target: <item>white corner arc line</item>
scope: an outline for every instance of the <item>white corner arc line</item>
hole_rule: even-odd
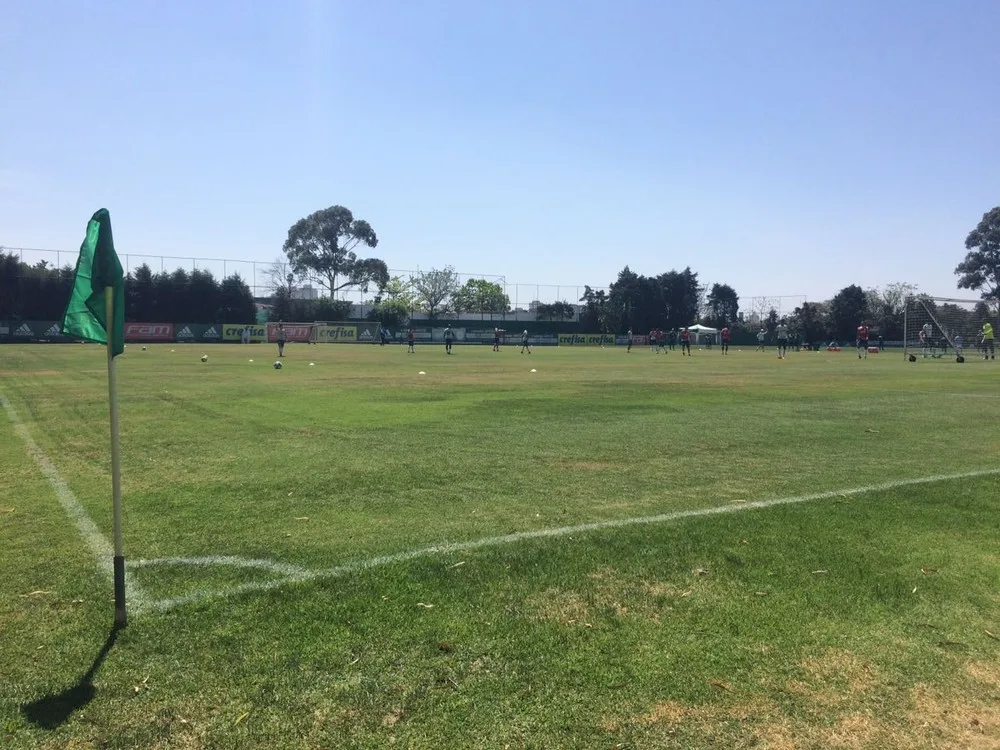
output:
[[[745,511],[846,497],[940,482],[1000,475],[1000,468],[948,474],[940,474],[844,489],[705,508],[522,532],[427,547],[372,558],[324,570],[298,573],[275,580],[243,584],[214,591],[199,591],[183,596],[149,603],[149,609],[164,612],[186,604],[216,598],[225,598],[245,593],[269,591],[289,584],[343,576],[418,558],[442,555],[536,539],[549,538],[636,525],[662,523],[691,518],[730,514]]]
[[[8,399],[0,392],[0,402],[15,430],[24,443],[28,453],[34,460],[54,491],[59,503],[72,521],[108,579],[113,581],[113,564],[114,550],[112,545],[101,532],[67,484],[45,452],[40,448]],[[140,587],[135,583],[127,579],[126,584],[127,601],[137,609],[142,609],[146,604],[146,599]]]

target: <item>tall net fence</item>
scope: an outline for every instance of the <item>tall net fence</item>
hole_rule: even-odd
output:
[[[152,274],[173,274],[179,269],[189,274],[194,271],[209,271],[218,282],[235,274],[249,287],[254,297],[262,301],[271,298],[278,289],[290,290],[292,299],[315,300],[329,296],[327,288],[316,280],[310,281],[295,277],[287,263],[210,258],[119,253],[126,274],[133,274],[142,266],[148,267]],[[458,285],[464,285],[468,280],[481,279],[497,284],[509,300],[509,310],[504,313],[471,313],[462,317],[479,317],[486,321],[497,319],[534,320],[540,306],[563,302],[573,306],[579,311],[587,284],[542,284],[511,281],[505,275],[464,273],[457,273]],[[779,318],[788,316],[807,299],[805,295],[749,296],[740,301],[740,316],[747,325],[754,327],[767,320],[773,310]],[[28,266],[73,270],[79,250],[57,250],[0,246],[0,253],[12,255]],[[334,299],[353,303],[360,318],[366,316],[374,305],[377,290],[372,286],[368,290],[349,288],[339,290],[333,295]],[[389,277],[398,277],[406,282],[421,275],[419,269],[389,269]],[[594,292],[608,294],[611,290],[605,285],[589,285]],[[420,316],[419,305],[415,304],[413,313]]]
[[[939,359],[945,357],[995,357],[995,332],[998,326],[998,316],[996,304],[989,304],[982,300],[957,299],[915,295],[907,298],[904,319],[904,354],[910,359]]]
[[[141,266],[147,266],[153,274],[165,273],[170,274],[179,269],[189,273],[193,271],[209,271],[218,280],[237,274],[249,287],[256,298],[270,297],[278,288],[291,288],[293,298],[316,299],[328,295],[327,288],[315,281],[304,281],[294,277],[288,264],[277,262],[262,262],[215,258],[202,258],[118,253],[126,274],[132,274]],[[585,289],[584,284],[552,285],[508,281],[505,275],[458,273],[459,285],[473,279],[482,279],[499,285],[509,299],[511,311],[533,312],[538,305],[558,302],[579,303]],[[31,266],[42,265],[48,268],[72,268],[76,262],[79,251],[5,247],[0,246],[0,252],[13,254],[23,263]],[[366,291],[355,287],[336,291],[335,298],[363,306],[372,305],[376,291],[372,288]],[[419,269],[389,269],[390,277],[399,277],[405,281],[420,275]],[[606,287],[591,285],[591,289],[608,291]]]
[[[807,300],[806,295],[781,295],[779,296],[753,296],[740,300],[740,314],[745,324],[751,328],[758,328],[767,321],[773,310],[778,320],[788,317]]]

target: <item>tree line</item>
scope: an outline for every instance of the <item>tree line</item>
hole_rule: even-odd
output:
[[[375,291],[369,317],[392,327],[402,327],[418,309],[432,319],[448,315],[495,315],[510,312],[510,300],[501,285],[484,279],[468,279],[463,285],[453,267],[433,269],[406,277],[391,277],[384,259],[358,257],[357,250],[378,247],[378,238],[371,224],[340,205],[320,210],[292,224],[282,249],[288,264],[276,263],[272,272],[272,320],[342,320],[350,316],[352,303],[334,299],[343,290]],[[639,275],[626,266],[606,290],[585,287],[580,320],[584,330],[611,333],[679,328],[697,322],[716,327],[764,327],[772,332],[778,321],[777,310],[741,312],[737,291],[729,284],[702,285],[690,267],[649,276]],[[237,273],[217,282],[209,271],[154,273],[144,264],[126,278],[126,314],[129,319],[174,322],[254,320],[255,308],[251,291]],[[828,301],[803,304],[785,317],[793,332],[809,342],[827,339],[850,340],[858,323],[864,320],[886,339],[901,338],[905,298],[917,288],[902,282],[865,290],[856,284],[844,288]],[[0,253],[0,319],[60,319],[72,282],[72,267],[51,268],[44,261],[32,266],[13,255]],[[958,288],[978,290],[984,302],[1000,302],[1000,205],[987,212],[965,240],[967,255],[955,269]],[[576,306],[565,300],[535,305],[538,319],[555,321],[574,318]],[[295,284],[317,283],[328,295],[318,300],[295,299]]]
[[[161,272],[155,273],[144,263],[125,277],[125,318],[132,321],[165,322],[248,322],[256,320],[256,306],[250,289],[237,273],[218,281],[208,270]],[[0,253],[0,320],[61,320],[72,289],[75,270],[72,266],[52,267],[44,260],[32,265],[25,263],[15,254]]]

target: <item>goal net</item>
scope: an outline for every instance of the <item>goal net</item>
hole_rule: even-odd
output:
[[[981,300],[967,300],[916,295],[907,298],[904,316],[904,356],[920,359],[938,359],[945,357],[989,356],[989,351],[984,356],[984,350],[983,325],[990,322],[995,332],[998,323],[996,306]]]

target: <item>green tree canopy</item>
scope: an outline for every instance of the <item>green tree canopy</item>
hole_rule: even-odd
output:
[[[984,300],[1000,300],[1000,205],[987,212],[977,226],[967,236],[965,246],[969,251],[961,263],[956,267],[955,272],[959,277],[958,287],[980,291]]]
[[[867,298],[863,289],[857,285],[851,285],[839,291],[830,302],[830,334],[840,342],[854,341],[857,327],[862,321],[869,320]]]
[[[354,250],[362,245],[373,249],[379,242],[369,222],[354,218],[350,210],[342,206],[334,206],[313,213],[298,221],[290,228],[283,249],[293,272],[299,277],[313,279],[327,289],[331,296],[342,289],[354,287],[366,292],[372,284],[380,289],[389,279],[388,269],[384,261],[376,258],[358,258]]]
[[[458,276],[453,267],[449,266],[443,269],[431,269],[411,277],[410,282],[418,301],[432,320],[450,309],[449,305],[452,295],[458,291],[459,287]]]
[[[735,290],[730,285],[714,283],[707,297],[707,305],[708,309],[707,320],[710,326],[720,328],[733,325],[738,320],[739,304],[739,298]]]
[[[482,279],[470,279],[452,294],[452,306],[458,313],[490,314],[505,313],[510,310],[510,301],[503,288],[500,284]]]
[[[409,282],[397,276],[391,278],[382,291],[376,296],[374,305],[368,316],[370,319],[379,321],[389,329],[400,328],[408,323],[416,303],[416,297]]]
[[[539,304],[536,308],[536,315],[539,320],[561,321],[571,319],[575,316],[575,309],[573,305],[567,301],[563,300],[549,304],[543,303]]]

